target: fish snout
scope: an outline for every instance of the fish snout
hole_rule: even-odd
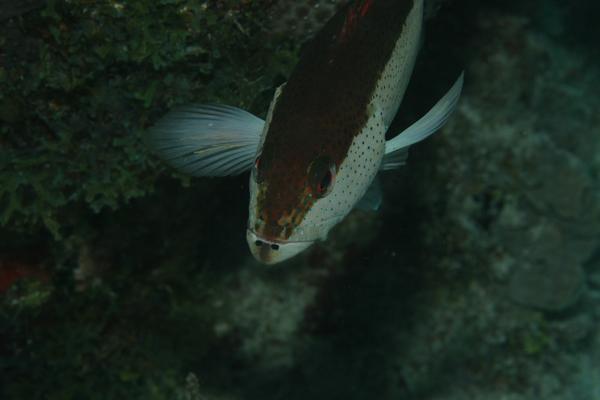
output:
[[[310,246],[314,242],[291,242],[267,239],[259,235],[248,229],[247,232],[247,239],[248,245],[255,259],[264,264],[271,265],[284,261],[298,254]]]

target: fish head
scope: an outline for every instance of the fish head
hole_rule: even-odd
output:
[[[290,258],[301,252],[320,239],[324,239],[331,228],[341,220],[347,212],[332,203],[338,171],[338,167],[331,157],[323,154],[308,162],[299,158],[290,163],[284,163],[277,159],[270,159],[265,155],[258,156],[251,175],[250,190],[251,196],[247,238],[250,249],[256,259],[266,264],[274,264]]]
[[[250,179],[250,197],[247,239],[250,250],[257,260],[266,264],[275,264],[297,255],[317,241],[326,239],[329,231],[345,217],[362,197],[377,173],[385,150],[384,134],[373,134],[381,123],[370,118],[365,121],[360,133],[353,137],[335,136],[336,128],[343,132],[344,125],[333,124],[328,135],[305,135],[299,139],[293,135],[278,135],[276,119],[262,133],[266,136],[255,160]],[[292,125],[300,124],[310,130],[321,130],[324,134],[328,130],[308,119],[293,121]]]

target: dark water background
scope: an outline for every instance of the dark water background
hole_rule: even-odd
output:
[[[296,59],[302,39],[269,33],[269,22],[283,16],[266,2],[137,1],[116,8],[109,2],[32,2],[28,13],[8,2],[0,2],[0,279],[0,398],[5,399],[465,399],[600,399],[600,29],[596,21],[600,8],[598,1],[443,1],[427,24],[424,45],[408,92],[392,130],[401,129],[426,112],[464,68],[465,90],[456,114],[439,134],[411,150],[408,167],[383,175],[384,202],[379,213],[354,212],[332,232],[328,241],[273,269],[256,264],[245,245],[248,176],[220,179],[188,179],[165,167],[141,142],[146,128],[176,103],[217,101],[239,106],[263,116],[275,87],[282,83]]]

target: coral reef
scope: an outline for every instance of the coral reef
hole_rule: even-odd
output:
[[[291,35],[297,38],[297,40],[303,40],[311,36],[318,31],[321,26],[339,9],[347,2],[340,0],[311,0],[302,2],[286,0],[282,0],[274,3],[274,7],[270,10],[270,26],[273,32],[285,35]]]
[[[199,98],[209,101],[227,101],[248,108],[255,106],[262,112],[270,96],[269,92],[294,59],[293,53],[281,48],[277,51],[264,45],[264,33],[256,21],[266,18],[259,4],[241,6],[236,2],[216,2],[212,5],[196,1],[166,1],[154,3],[138,2],[126,5],[118,2],[106,2],[84,7],[76,4],[51,2],[40,12],[19,20],[9,20],[2,35],[2,51],[0,69],[0,115],[3,152],[0,189],[1,221],[4,226],[29,230],[42,225],[58,237],[69,224],[76,224],[81,215],[72,216],[75,205],[98,211],[115,207],[151,192],[160,168],[155,158],[149,155],[140,139],[144,129],[168,107]]]
[[[466,88],[456,113],[440,133],[411,150],[407,168],[381,176],[385,202],[378,213],[357,210],[331,232],[329,239],[276,269],[258,265],[247,252],[244,237],[247,202],[247,176],[220,180],[186,178],[164,167],[143,145],[143,131],[169,107],[191,101],[229,103],[263,115],[272,95],[296,61],[302,41],[341,3],[336,1],[306,2],[311,7],[298,11],[287,2],[259,1],[142,0],[133,2],[26,2],[24,9],[6,14],[0,41],[0,398],[179,399],[481,399],[594,399],[600,397],[600,77],[595,32],[573,22],[588,20],[597,8],[590,0],[574,6],[563,2],[437,1],[414,77],[393,129],[400,129],[429,108],[463,67],[466,71]],[[290,16],[297,15],[303,29],[289,34]]]

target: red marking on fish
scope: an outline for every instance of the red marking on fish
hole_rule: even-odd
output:
[[[346,15],[346,19],[341,31],[340,36],[340,41],[346,40],[355,30],[359,22],[359,19],[366,16],[374,2],[374,0],[366,0],[363,2],[359,1],[355,6],[348,7],[348,10]]]
[[[341,31],[339,40],[342,41],[346,40],[347,38],[354,29],[356,17],[354,10],[355,9],[349,8],[348,12],[346,16],[346,20],[343,26]]]
[[[367,14],[371,6],[373,5],[374,1],[375,0],[366,0],[360,7],[359,14],[363,17]]]

